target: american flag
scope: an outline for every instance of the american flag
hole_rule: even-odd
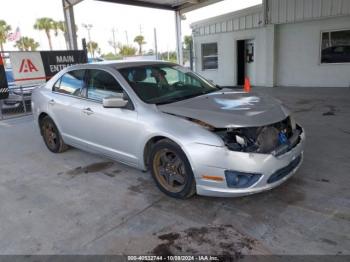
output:
[[[8,41],[18,41],[20,39],[21,35],[19,27],[17,27],[15,32],[9,33],[7,37]]]

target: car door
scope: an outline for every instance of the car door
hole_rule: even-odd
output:
[[[87,133],[87,138],[89,145],[93,151],[100,153],[117,160],[129,164],[136,165],[138,161],[137,152],[139,150],[133,142],[140,131],[137,116],[137,112],[135,111],[131,100],[125,108],[104,108],[102,102],[105,97],[127,95],[119,83],[113,75],[107,71],[96,69],[88,69],[86,81],[87,99],[80,104],[81,108],[83,123],[82,128],[86,129]]]
[[[73,70],[66,73],[54,84],[48,105],[50,115],[53,119],[58,127],[65,142],[68,144],[82,148],[86,148],[86,140],[87,138],[81,130],[82,121],[81,116],[82,112],[81,111],[80,103],[85,96],[84,89],[85,91],[85,70]]]

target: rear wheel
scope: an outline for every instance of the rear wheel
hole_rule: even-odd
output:
[[[151,151],[150,161],[151,171],[153,177],[159,189],[166,194],[172,197],[179,198],[188,198],[194,195],[196,191],[195,185],[195,181],[191,166],[186,156],[180,147],[171,141],[169,140],[161,140],[154,145]]]
[[[45,143],[47,147],[51,152],[56,153],[60,153],[65,151],[69,148],[68,147],[64,142],[61,136],[57,127],[53,121],[50,117],[46,116],[40,122],[40,126],[42,135]]]

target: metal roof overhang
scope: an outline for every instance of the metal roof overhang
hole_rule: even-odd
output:
[[[181,64],[183,60],[181,45],[182,47],[181,32],[181,15],[188,12],[219,2],[224,0],[95,0],[102,2],[107,2],[119,4],[129,5],[152,8],[174,11],[175,13],[175,21],[176,23],[175,28],[176,32],[177,54],[178,62]],[[77,39],[75,26],[73,6],[83,1],[84,0],[62,0],[65,19],[67,27],[67,32],[69,41],[68,43],[70,49],[77,49]]]
[[[180,13],[185,13],[203,7],[222,1],[223,0],[98,0],[96,1],[101,1],[114,3],[145,7],[175,11],[180,11]]]

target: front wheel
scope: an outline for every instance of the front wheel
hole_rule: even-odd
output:
[[[194,195],[196,191],[195,185],[195,181],[191,166],[185,154],[178,145],[169,140],[161,140],[154,145],[151,151],[150,161],[151,171],[153,177],[159,189],[166,194],[172,197],[181,199],[188,198]]]

